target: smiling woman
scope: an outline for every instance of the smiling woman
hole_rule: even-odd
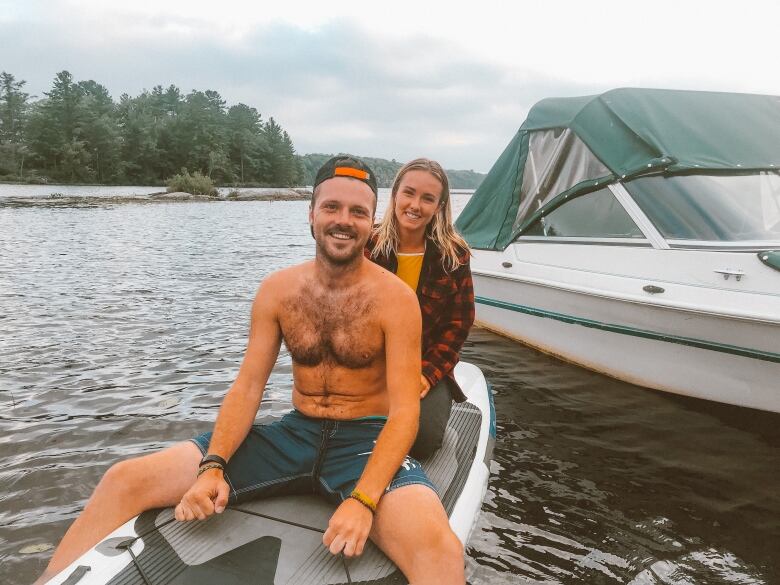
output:
[[[474,297],[469,263],[470,253],[466,243],[453,228],[448,177],[436,161],[422,158],[410,161],[400,169],[392,185],[390,201],[382,222],[375,230],[366,249],[367,256],[399,277],[417,293],[423,319],[422,363],[420,421],[417,439],[411,451],[412,455],[420,459],[430,457],[440,446],[454,400],[461,403],[465,398],[453,375],[453,370],[459,359],[459,353],[474,320]]]

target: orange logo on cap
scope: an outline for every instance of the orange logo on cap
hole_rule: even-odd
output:
[[[368,172],[362,170],[356,169],[349,167],[336,167],[334,171],[334,176],[348,176],[356,178],[363,180],[369,180],[370,176]]]

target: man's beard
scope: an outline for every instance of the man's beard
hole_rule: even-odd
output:
[[[363,255],[364,241],[362,246],[355,245],[353,250],[348,255],[334,255],[329,251],[328,246],[321,241],[328,237],[331,231],[337,231],[355,236],[353,241],[357,244],[357,235],[352,229],[344,229],[334,228],[324,233],[322,239],[315,238],[317,250],[317,257],[324,260],[333,266],[340,267],[346,266],[353,263]]]

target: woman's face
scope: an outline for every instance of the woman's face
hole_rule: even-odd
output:
[[[402,178],[395,199],[394,213],[402,232],[411,232],[424,231],[426,227],[433,219],[441,203],[442,183],[430,172],[423,170],[409,170]]]

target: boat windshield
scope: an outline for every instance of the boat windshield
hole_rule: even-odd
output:
[[[670,240],[693,240],[706,242],[780,241],[780,177],[775,171],[748,175],[699,175],[642,177],[624,184],[641,209],[649,218],[664,237]]]

